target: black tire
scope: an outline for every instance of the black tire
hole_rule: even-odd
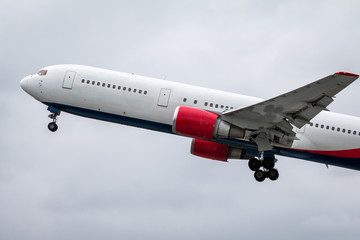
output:
[[[268,173],[268,176],[270,180],[274,181],[278,179],[279,175],[279,174],[278,170],[273,168],[274,169],[270,169]]]
[[[260,166],[261,168],[261,163],[258,159],[254,158],[251,158],[248,163],[249,168],[253,171],[255,171],[259,170]]]
[[[53,132],[57,131],[58,127],[56,123],[54,122],[50,122],[48,125],[48,129],[52,132]]]
[[[266,173],[264,171],[260,170],[259,170],[255,172],[254,175],[255,179],[259,182],[263,182],[264,181],[266,177]]]
[[[274,158],[269,157],[265,157],[262,163],[262,164],[264,168],[269,170],[274,168],[275,164],[275,162]]]

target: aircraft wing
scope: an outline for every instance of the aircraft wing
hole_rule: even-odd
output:
[[[253,140],[258,146],[260,151],[271,150],[271,144],[277,144],[285,146],[291,146],[295,138],[295,134],[293,127],[301,128],[319,113],[324,110],[327,110],[327,106],[333,101],[334,96],[358,78],[359,76],[354,74],[342,72],[339,72],[292,91],[273,98],[244,108],[231,110],[223,113],[221,117],[222,119],[242,128],[251,130],[250,140]]]

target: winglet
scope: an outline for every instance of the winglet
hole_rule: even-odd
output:
[[[351,76],[358,77],[360,76],[352,73],[344,72],[337,72],[337,74],[348,76]]]

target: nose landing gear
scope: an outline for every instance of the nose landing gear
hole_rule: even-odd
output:
[[[51,116],[54,114],[50,114],[49,117],[50,118],[54,119],[53,120],[53,122],[50,122],[48,125],[48,129],[53,132],[57,131],[58,127],[56,123],[56,116]]]
[[[58,127],[56,123],[54,122],[50,122],[48,125],[48,129],[53,132],[57,131]]]
[[[53,132],[57,131],[58,127],[57,123],[56,125],[57,117],[58,116],[59,116],[61,112],[60,110],[54,107],[49,106],[48,109],[51,113],[48,117],[53,120],[53,121],[48,124],[48,129],[52,132]]]

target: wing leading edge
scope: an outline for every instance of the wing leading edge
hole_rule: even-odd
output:
[[[244,108],[228,111],[222,114],[221,118],[226,121],[239,127],[252,131],[249,138],[257,144],[260,151],[272,150],[272,144],[290,147],[295,139],[295,134],[293,127],[301,128],[323,110],[327,110],[327,106],[333,101],[334,96],[349,85],[356,80],[359,76],[354,74],[343,72],[339,72],[292,91],[273,98]]]

